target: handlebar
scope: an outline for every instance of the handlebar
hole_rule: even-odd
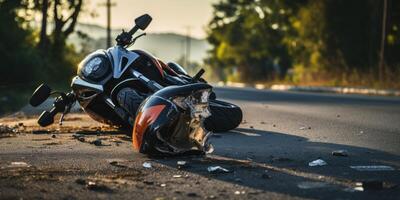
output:
[[[123,30],[121,34],[118,35],[116,39],[117,43],[117,45],[122,46],[126,46],[130,45],[133,41],[132,42],[132,37],[139,29],[139,27],[138,26],[134,26],[130,31],[126,32]]]
[[[204,69],[200,69],[195,76],[193,76],[192,82],[197,82],[201,77],[204,73],[206,71]]]
[[[139,29],[144,30],[145,30],[152,20],[152,18],[150,15],[146,14],[143,15],[135,19],[135,25],[132,29],[127,32],[123,31],[122,33],[118,35],[116,39],[117,43],[117,45],[122,46],[126,46],[131,44],[136,40],[132,40],[132,37]]]

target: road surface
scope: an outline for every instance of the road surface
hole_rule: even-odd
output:
[[[47,198],[80,199],[95,198],[106,199],[110,198],[143,199],[346,199],[400,199],[400,99],[392,97],[379,97],[314,93],[278,92],[245,88],[216,88],[217,95],[242,107],[245,117],[239,128],[226,133],[213,134],[212,140],[215,150],[212,154],[202,157],[194,156],[188,157],[151,158],[132,152],[130,138],[119,131],[97,123],[80,113],[70,115],[63,126],[54,125],[46,129],[39,128],[32,117],[17,115],[0,119],[0,123],[9,126],[17,125],[14,134],[3,134],[0,140],[0,199],[11,198]],[[359,171],[349,166],[377,166],[385,167],[379,171]],[[209,173],[206,169],[210,166],[220,166],[228,169],[230,173]],[[308,163],[318,159],[325,161],[327,165],[310,167]],[[331,151],[344,150],[348,153],[347,157],[333,156]],[[187,166],[182,169],[177,169],[177,161],[187,161]],[[99,146],[90,143],[100,138],[103,144]],[[150,163],[152,168],[143,168],[144,161]]]

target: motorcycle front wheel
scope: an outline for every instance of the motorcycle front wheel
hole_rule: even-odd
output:
[[[243,114],[242,115],[242,110],[237,106],[233,104],[227,102],[216,100],[210,100],[209,104],[209,108],[211,112],[211,116],[205,119],[204,124],[205,128],[210,131],[215,132],[225,132],[233,129],[237,127],[238,127],[242,120]]]

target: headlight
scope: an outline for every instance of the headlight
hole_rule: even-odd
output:
[[[102,59],[99,57],[94,57],[84,66],[83,73],[86,76],[88,76],[99,69],[100,67],[101,62],[102,64]]]
[[[104,56],[100,55],[90,55],[79,64],[78,73],[83,78],[90,81],[99,81],[106,77],[110,69],[110,62]]]

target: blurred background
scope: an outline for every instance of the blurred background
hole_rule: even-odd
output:
[[[148,35],[140,40],[131,48],[147,50],[165,61],[175,61],[181,64],[192,74],[201,68],[207,69],[206,79],[215,83],[221,81],[270,84],[281,83],[297,85],[346,86],[400,89],[400,2],[393,0],[206,0],[0,0],[0,114],[9,112],[25,104],[33,89],[41,82],[47,82],[54,87],[68,91],[69,82],[76,72],[77,65],[84,56],[97,49],[104,49],[114,44],[114,39],[123,29],[127,30],[131,28],[136,17],[146,13],[153,17],[153,21],[146,31]]]

